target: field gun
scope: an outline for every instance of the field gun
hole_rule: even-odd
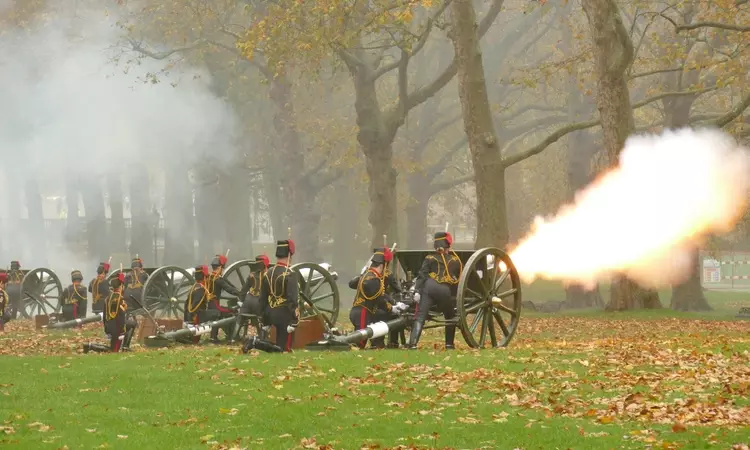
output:
[[[75,319],[67,321],[63,321],[50,324],[42,328],[52,329],[55,330],[72,328],[81,325],[91,323],[102,322],[102,313],[97,313],[97,314],[83,318]]]
[[[51,269],[42,267],[31,270],[24,269],[10,270],[0,270],[4,272],[22,274],[22,280],[16,281],[10,277],[6,290],[11,300],[10,306],[24,318],[30,319],[37,315],[48,315],[52,313],[60,313],[62,306],[59,301],[62,293],[63,287],[58,277]]]
[[[187,342],[190,338],[210,333],[211,329],[217,327],[222,327],[234,324],[236,319],[232,316],[217,320],[210,321],[195,325],[187,324],[182,329],[168,332],[157,331],[157,335],[147,336],[144,341],[144,346],[152,348],[159,348],[168,347],[178,342]]]

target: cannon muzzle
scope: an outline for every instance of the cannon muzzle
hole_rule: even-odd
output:
[[[178,330],[164,333],[159,332],[154,336],[149,336],[145,338],[144,343],[145,347],[158,348],[169,346],[178,340],[183,340],[194,336],[198,336],[209,333],[212,328],[221,327],[234,324],[237,319],[233,316],[196,325],[189,325],[185,328]]]

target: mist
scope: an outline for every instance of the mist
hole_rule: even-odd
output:
[[[103,11],[78,11],[67,15],[56,12],[42,24],[32,24],[28,29],[5,30],[0,37],[0,53],[9,56],[0,62],[0,154],[2,160],[0,208],[3,266],[16,259],[27,269],[43,266],[52,268],[65,284],[72,269],[81,269],[86,277],[93,277],[100,258],[97,249],[89,251],[70,247],[63,228],[39,227],[42,220],[36,201],[28,202],[26,196],[53,197],[64,197],[66,181],[79,180],[81,198],[107,191],[106,180],[111,177],[124,178],[137,163],[150,170],[165,170],[167,180],[183,177],[188,188],[187,169],[208,161],[215,167],[230,166],[240,135],[238,121],[230,107],[212,93],[210,75],[200,67],[186,68],[168,74],[160,73],[169,61],[142,59],[133,65],[133,58],[116,60],[123,55],[121,31],[116,25],[117,17]],[[160,207],[163,193],[157,192],[151,184],[149,202]],[[12,1],[0,0],[0,10],[11,7]],[[158,74],[158,82],[152,83],[152,74]],[[123,198],[129,194],[123,183]]]

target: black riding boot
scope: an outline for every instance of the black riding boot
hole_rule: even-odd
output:
[[[389,348],[399,348],[399,332],[397,331],[393,331],[389,333],[388,349]]]
[[[417,349],[417,344],[420,338],[422,332],[423,326],[423,322],[417,319],[412,326],[410,334],[408,348],[412,350]]]
[[[455,325],[445,326],[445,342],[446,350],[455,349],[454,342],[456,327]]]

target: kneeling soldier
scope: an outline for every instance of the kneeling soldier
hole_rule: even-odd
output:
[[[5,291],[9,298],[6,307],[6,313],[9,315],[10,319],[17,319],[23,307],[22,303],[21,286],[24,276],[24,274],[21,269],[20,261],[11,261],[10,265],[10,269],[7,273],[7,279]]]
[[[195,267],[195,272],[194,277],[196,281],[189,292],[184,307],[184,322],[187,324],[197,325],[207,321],[208,293],[205,284],[210,273],[207,266]],[[201,336],[192,336],[193,343],[199,343]]]
[[[118,352],[122,349],[128,349],[133,332],[137,324],[133,318],[126,317],[127,305],[123,298],[122,294],[125,277],[122,272],[110,281],[112,289],[105,302],[104,321],[104,328],[106,333],[110,335],[110,351],[114,352]]]
[[[211,264],[213,270],[207,278],[206,285],[209,294],[208,314],[209,320],[216,320],[234,315],[234,310],[221,306],[220,301],[222,292],[227,291],[230,295],[239,296],[240,292],[234,285],[222,276],[227,260],[226,256],[222,255],[216,255]],[[228,341],[232,339],[232,332],[234,325],[232,324],[221,327]],[[218,327],[211,328],[210,339],[212,343],[219,343],[218,335],[219,331]]]
[[[369,324],[381,321],[388,321],[407,308],[405,304],[401,303],[393,305],[390,297],[386,292],[386,283],[389,282],[385,273],[385,265],[392,260],[392,254],[388,248],[376,249],[371,260],[371,264],[365,274],[354,278],[349,283],[349,287],[357,290],[356,297],[350,312],[350,319],[356,330],[367,328]],[[385,336],[371,340],[371,348],[385,348]],[[391,331],[389,338],[390,343],[397,343],[398,337],[398,331]],[[361,341],[359,345],[361,349],[366,346],[366,341]]]
[[[415,300],[419,301],[414,324],[410,333],[409,348],[416,349],[425,321],[432,306],[436,304],[446,320],[454,319],[456,315],[456,302],[457,286],[464,266],[457,254],[451,250],[452,238],[449,232],[439,232],[434,235],[434,247],[436,251],[426,256],[417,277]],[[453,349],[456,325],[445,326],[445,341],[446,349]]]
[[[83,274],[78,270],[71,271],[71,278],[72,284],[67,287],[62,293],[61,300],[63,318],[67,321],[85,317],[87,308],[87,289],[81,283],[83,280]]]
[[[4,331],[4,325],[12,319],[9,310],[9,306],[10,298],[8,294],[5,289],[6,289],[8,278],[8,272],[0,272],[0,331]]]
[[[298,294],[299,286],[296,272],[291,271],[289,267],[289,258],[294,255],[295,246],[293,240],[277,241],[276,255],[277,261],[273,268],[268,270],[262,280],[260,296],[260,302],[264,317],[267,317],[270,325],[275,327],[276,337],[276,344],[286,352],[291,352],[294,333],[299,322],[299,315]]]
[[[257,255],[254,262],[262,264],[259,269],[250,273],[242,288],[239,298],[242,303],[237,320],[234,333],[234,339],[238,337],[241,327],[248,325],[247,316],[254,316],[258,319],[252,318],[253,326],[260,326],[261,323],[267,323],[268,319],[263,316],[263,310],[260,303],[260,295],[261,283],[270,263],[269,258],[264,255]],[[264,339],[267,336],[258,336]]]

